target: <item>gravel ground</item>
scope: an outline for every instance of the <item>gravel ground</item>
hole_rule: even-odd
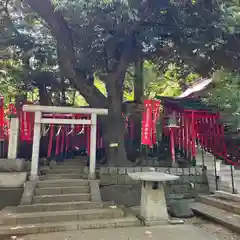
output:
[[[193,218],[185,220],[185,224],[193,225],[194,226],[206,232],[214,237],[219,240],[240,240],[240,235],[233,232],[218,224],[216,224],[212,222],[202,218],[196,217]],[[0,236],[0,240],[25,240],[25,238],[23,237],[6,237],[1,238]],[[55,238],[53,239],[49,238],[52,240],[55,240]],[[98,240],[97,237],[96,240]],[[29,237],[31,236],[30,234]]]
[[[202,229],[207,232],[216,237],[220,240],[240,240],[240,235],[231,231],[220,225],[207,220],[202,218],[197,217],[194,218],[186,220],[186,223],[191,224],[197,227]]]

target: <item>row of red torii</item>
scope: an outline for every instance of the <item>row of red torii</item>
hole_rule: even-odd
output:
[[[194,159],[196,156],[195,145],[196,139],[199,141],[200,145],[211,150],[216,154],[223,157],[228,162],[233,165],[239,164],[239,160],[233,162],[229,159],[224,138],[224,133],[223,126],[216,122],[220,114],[204,113],[200,112],[198,117],[194,111],[190,111],[185,110],[184,113],[181,112],[173,106],[168,106],[165,102],[161,121],[164,134],[170,137],[170,147],[173,164],[175,161],[175,147],[186,150]],[[89,164],[89,179],[95,179],[97,138],[97,115],[108,115],[108,109],[81,108],[48,106],[30,105],[24,105],[22,110],[25,112],[34,113],[34,123],[32,145],[31,179],[36,180],[38,177],[38,168],[41,132],[41,125],[83,125],[90,126],[90,130],[89,139],[90,139],[89,154],[90,159]],[[151,100],[146,100],[144,103],[144,109],[142,117],[142,130],[141,143],[144,145],[151,146],[156,143],[156,123],[160,115],[160,101],[154,101],[153,106]],[[8,159],[16,159],[17,153],[19,126],[19,118],[11,118],[11,121],[8,142]],[[91,116],[87,119],[71,119],[58,116],[63,116],[66,114],[81,114]],[[52,118],[43,117],[50,113],[54,113]],[[180,120],[179,126],[175,128],[177,119]],[[166,124],[168,117],[171,121],[167,124]],[[58,117],[54,117],[56,113]]]
[[[33,140],[32,153],[31,170],[30,175],[30,180],[38,180],[39,154],[40,149],[41,129],[41,124],[73,125],[86,125],[90,126],[90,150],[89,175],[89,179],[95,179],[96,159],[96,154],[97,124],[97,115],[108,115],[108,109],[83,108],[63,107],[46,106],[34,105],[23,105],[23,112],[30,112],[35,113],[34,124]],[[17,153],[18,138],[19,126],[19,118],[12,118],[11,123],[9,136],[8,157],[10,159],[16,159]],[[74,119],[58,118],[43,118],[43,113],[54,113],[59,114],[86,114],[90,115],[90,119]]]

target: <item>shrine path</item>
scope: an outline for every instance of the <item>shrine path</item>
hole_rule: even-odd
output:
[[[72,232],[63,232],[31,235],[19,238],[19,240],[81,240],[117,240],[157,240],[161,239],[168,240],[202,240],[219,240],[218,238],[203,230],[191,225],[165,225],[167,226],[145,227],[126,228],[104,229],[87,230]]]

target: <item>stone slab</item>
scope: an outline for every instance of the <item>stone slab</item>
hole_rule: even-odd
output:
[[[56,167],[52,169],[48,169],[50,170],[46,173],[51,174],[57,174],[72,173],[79,173],[79,174],[84,172],[83,169],[74,167],[70,167],[66,166],[65,168],[56,168]]]
[[[14,172],[8,173],[4,172],[6,173],[0,173],[0,187],[22,187],[25,182],[26,182],[27,178],[27,172]]]
[[[47,223],[27,224],[21,225],[15,226],[17,225],[9,226],[0,226],[0,239],[8,240],[13,239],[12,236],[18,236],[30,234],[42,233],[71,231],[89,229],[113,228],[122,227],[140,226],[140,221],[136,217],[130,216],[123,218],[117,218],[109,220],[104,219],[89,221],[73,221],[67,222]],[[51,240],[57,238],[50,238]],[[99,239],[98,237],[93,239]]]
[[[71,186],[69,187],[61,187],[43,188],[36,188],[35,193],[35,195],[43,195],[60,194],[64,194],[85,193],[89,193],[90,191],[89,186]]]
[[[58,179],[56,180],[50,180],[38,181],[37,183],[37,187],[60,187],[77,186],[87,186],[89,185],[89,181],[88,180],[76,179],[66,179],[60,180],[62,179]]]
[[[79,201],[81,202],[69,202],[49,203],[38,204],[24,205],[20,205],[16,208],[16,212],[19,213],[41,212],[47,211],[49,212],[52,211],[64,211],[75,210],[92,209],[96,209],[103,208],[103,203],[97,202],[83,201]]]
[[[124,167],[120,168],[116,167],[103,167],[101,166],[99,170],[100,171],[100,175],[121,175],[125,175],[129,173],[142,172],[147,172],[149,169],[149,167]],[[180,175],[199,174],[199,175],[202,174],[202,168],[200,167],[183,168],[179,168],[173,167],[175,168],[160,167],[156,167],[154,168],[156,172],[169,172],[172,174]],[[88,167],[87,170],[88,172]]]
[[[199,195],[197,199],[201,202],[208,205],[211,205],[218,208],[222,209],[226,211],[235,213],[240,215],[240,200],[239,202],[235,202],[230,200],[225,200],[218,198],[217,199],[214,195],[210,196]]]
[[[41,180],[53,180],[57,179],[55,180],[61,179],[59,180],[64,179],[81,179],[82,177],[83,176],[79,173],[66,173],[62,174],[56,173],[58,174],[51,174],[43,175],[38,178]]]
[[[213,206],[207,205],[203,203],[197,202],[193,204],[192,203],[191,207],[194,212],[207,218],[239,234],[240,234],[240,216],[237,214],[220,209]]]
[[[19,172],[23,171],[25,164],[25,159],[1,159],[0,164],[0,170],[10,172],[15,172],[13,171]]]
[[[161,182],[174,181],[179,179],[181,177],[177,176],[168,174],[161,172],[137,172],[135,173],[128,173],[129,176],[133,179],[137,181],[144,181]]]
[[[23,187],[20,187],[16,188],[0,188],[0,210],[8,206],[16,206],[20,203],[23,191]]]
[[[101,209],[88,209],[76,211],[77,210],[66,211],[46,212],[24,213],[15,213],[7,212],[3,213],[1,218],[0,221],[1,225],[20,225],[29,224],[48,223],[52,223],[74,221],[88,221],[104,219],[110,219],[119,218],[123,217],[123,211],[119,208],[103,208]]]
[[[62,202],[79,201],[90,201],[90,197],[91,198],[89,193],[83,193],[81,194],[69,194],[51,195],[38,195],[33,197],[33,203],[49,203]]]
[[[177,240],[181,239],[188,240],[217,240],[215,237],[201,229],[199,229],[196,227],[188,225],[164,225],[166,226],[143,227],[139,227],[111,229],[105,229],[87,230],[68,232],[57,233],[37,234],[27,236],[20,239],[27,240],[50,240],[54,239],[63,240],[69,239],[74,240],[86,240],[84,239],[93,240],[97,240],[95,239],[104,240],[127,240],[125,239],[134,240],[144,240],[149,239],[153,240],[166,239]]]
[[[238,202],[240,202],[240,194],[234,194],[222,191],[216,191],[215,194],[216,197],[224,199],[233,201]]]

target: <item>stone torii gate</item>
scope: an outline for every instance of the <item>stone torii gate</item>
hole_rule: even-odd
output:
[[[91,126],[90,141],[90,154],[89,175],[89,179],[95,179],[96,157],[96,149],[97,127],[97,115],[108,115],[108,109],[83,108],[63,107],[47,106],[31,105],[23,105],[23,111],[28,112],[34,112],[35,114],[34,128],[33,143],[32,152],[31,171],[30,180],[37,180],[38,178],[39,153],[41,133],[41,124],[58,124],[65,125],[63,124],[79,125],[77,124],[89,125]],[[91,115],[90,120],[82,119],[70,119],[48,118],[43,118],[41,113],[58,113],[87,114]]]

